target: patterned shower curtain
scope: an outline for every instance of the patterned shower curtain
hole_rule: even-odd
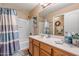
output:
[[[16,24],[16,10],[7,8],[0,8],[0,56],[7,56],[12,55],[12,54],[20,49],[19,43],[19,39],[17,38],[19,38]]]

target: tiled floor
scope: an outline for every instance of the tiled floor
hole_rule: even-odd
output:
[[[13,56],[29,56],[29,55],[28,51],[24,51],[23,50],[19,51],[13,54]]]

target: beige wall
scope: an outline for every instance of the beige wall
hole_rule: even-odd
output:
[[[25,11],[21,10],[17,10],[17,17],[20,18],[24,19],[28,19],[29,13]]]
[[[42,8],[39,3],[30,13],[30,18],[34,16],[38,16],[41,11],[42,11]]]
[[[43,12],[43,9],[40,5],[39,3],[29,14],[31,19],[33,16],[37,16],[38,20],[39,21],[43,21],[45,19],[39,15],[42,10]]]

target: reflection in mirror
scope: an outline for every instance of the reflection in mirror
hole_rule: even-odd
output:
[[[54,29],[54,35],[56,35],[63,36],[64,34],[64,15],[62,15],[54,17],[53,21],[54,23],[54,27],[53,25]]]
[[[79,8],[78,10],[74,10],[64,14],[64,26],[65,32],[72,32],[79,33]]]
[[[45,19],[44,21],[40,22],[39,23],[39,33],[44,34],[50,34],[49,31],[49,22]]]
[[[46,19],[45,21],[44,26],[44,34],[49,34],[49,23]]]

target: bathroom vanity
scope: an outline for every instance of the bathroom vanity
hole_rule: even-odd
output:
[[[64,43],[60,44],[57,44],[56,41],[61,41],[65,38],[61,38],[55,37],[54,36],[50,38],[44,38],[40,36],[30,36],[29,39],[29,53],[33,56],[78,56],[79,54],[79,48],[75,46]]]

